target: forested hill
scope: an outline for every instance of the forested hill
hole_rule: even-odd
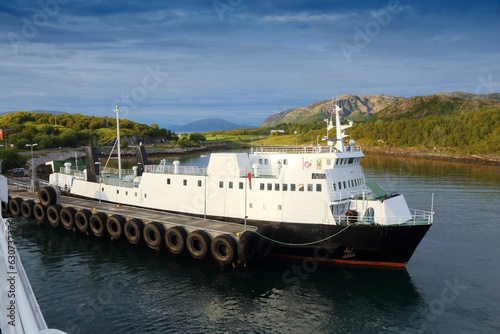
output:
[[[375,100],[369,96],[361,98],[341,97],[343,108],[342,120],[353,119],[357,109],[359,114],[364,104],[366,119],[356,121],[354,126],[346,131],[350,137],[366,147],[378,148],[411,149],[417,151],[431,151],[439,153],[452,153],[471,155],[491,155],[500,156],[500,94],[479,95],[456,92],[452,93],[406,98],[394,98],[391,103],[391,96],[376,96]],[[272,118],[271,126],[275,129],[284,129],[288,135],[296,133],[296,140],[303,142],[324,136],[324,123],[322,119],[329,115],[330,101],[323,101],[282,113],[278,117]],[[349,110],[349,101],[354,108]],[[294,122],[286,122],[292,119],[292,114]]]
[[[104,145],[116,139],[116,118],[89,116],[79,114],[57,113],[58,114],[31,112],[15,112],[0,116],[0,127],[3,131],[6,142],[20,148],[24,148],[26,144],[37,143],[39,149],[58,147],[74,147],[91,144]],[[147,140],[156,139],[169,140],[178,138],[174,132],[161,128],[156,124],[146,125],[124,119],[120,119],[120,125],[121,137],[141,137]]]
[[[396,116],[410,116],[419,117],[428,114],[445,114],[453,111],[462,110],[476,110],[484,108],[496,107],[500,107],[500,93],[486,94],[474,94],[459,92],[454,92],[450,93],[438,93],[433,95],[404,98],[399,96],[381,95],[356,95],[346,94],[336,97],[333,102],[342,108],[341,116],[346,117],[354,121],[365,121],[374,116],[385,118]],[[325,118],[328,118],[332,109],[332,100],[324,100],[302,107],[286,110],[270,116],[260,126],[271,127],[281,124],[292,123],[305,124],[316,121],[321,121]]]

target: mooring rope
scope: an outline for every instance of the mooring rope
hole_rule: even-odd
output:
[[[255,231],[250,231],[256,234],[265,239],[278,244],[289,246],[306,246],[315,244],[323,242],[336,236],[343,232],[353,224],[350,224],[346,226],[346,227],[334,234],[325,238],[316,241],[304,243],[289,243],[283,242],[269,238]]]

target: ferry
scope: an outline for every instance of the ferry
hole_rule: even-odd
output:
[[[271,255],[315,264],[326,263],[367,266],[404,267],[433,223],[433,209],[426,211],[409,208],[403,194],[385,191],[375,183],[366,180],[360,163],[364,155],[361,148],[352,140],[346,142],[345,130],[353,126],[352,121],[342,126],[340,118],[341,107],[333,103],[330,118],[325,120],[326,126],[325,145],[254,147],[248,152],[211,153],[206,166],[182,166],[178,160],[168,164],[165,159],[158,164],[149,164],[143,146],[137,148],[139,158],[136,166],[129,170],[121,169],[119,121],[119,106],[115,108],[117,124],[118,169],[101,166],[95,147],[87,147],[86,169],[78,170],[70,161],[59,167],[52,163],[53,171],[49,178],[50,187],[41,189],[40,196],[54,196],[58,193],[113,203],[257,226],[258,230],[239,240],[260,236],[272,249],[259,242],[253,249],[246,249],[238,255],[249,258],[260,252],[271,251]]]

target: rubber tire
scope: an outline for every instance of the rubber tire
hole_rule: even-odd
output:
[[[186,243],[187,232],[183,227],[179,226],[175,226],[168,229],[165,234],[165,243],[170,252],[174,254],[180,254],[184,251]]]
[[[90,218],[92,215],[91,211],[87,209],[82,209],[75,213],[75,225],[78,230],[83,233],[86,233],[89,227]]]
[[[22,202],[20,207],[22,216],[27,219],[32,219],[33,217],[33,209],[35,202],[32,200],[26,200]]]
[[[101,237],[105,234],[106,230],[106,226],[107,216],[106,214],[101,212],[97,212],[97,213],[92,214],[89,220],[89,226],[95,236],[100,237]]]
[[[115,240],[120,238],[123,232],[124,226],[126,222],[126,221],[124,217],[120,215],[113,215],[109,217],[108,218],[106,222],[106,227],[107,231],[111,238],[111,239],[115,239]]]
[[[3,218],[4,217],[8,214],[9,214],[9,203],[11,198],[9,195],[7,202],[1,202],[1,206]]]
[[[201,230],[197,230],[189,233],[186,239],[186,247],[188,251],[194,259],[204,259],[210,250],[211,243],[211,239],[207,232]]]
[[[269,254],[273,248],[274,244],[273,242],[267,239],[260,236],[256,246],[256,251],[257,259],[262,260],[266,258]],[[257,231],[259,234],[271,239],[273,239],[275,235],[275,229],[270,226],[262,226]]]
[[[14,197],[16,198],[11,198],[9,201],[9,210],[11,214],[13,217],[17,217],[21,215],[21,205],[23,200],[19,197]]]
[[[75,226],[75,221],[76,209],[72,207],[64,207],[60,212],[60,219],[61,223],[65,229],[70,230],[72,230]]]
[[[258,241],[258,236],[255,232],[251,231],[246,231],[239,237],[237,252],[239,261],[245,263],[250,263],[254,262],[257,258],[256,252],[256,248]]]
[[[124,226],[124,233],[127,240],[132,244],[137,244],[140,242],[142,233],[144,226],[144,222],[141,220],[136,218],[132,218],[127,221]]]
[[[47,219],[46,210],[40,203],[36,203],[33,208],[33,210],[34,218],[38,221],[36,222],[42,223],[46,221]]]
[[[48,206],[46,211],[47,219],[52,226],[56,227],[60,225],[60,212],[62,208],[61,205],[56,204]]]
[[[48,187],[44,187],[39,190],[39,200],[42,205],[47,208],[52,205],[56,204],[57,200],[57,196],[56,191],[53,187],[47,186]]]
[[[144,225],[143,231],[143,236],[144,240],[149,247],[156,250],[160,249],[162,245],[163,237],[165,230],[164,226],[158,222],[151,222]]]
[[[236,262],[237,254],[237,243],[235,239],[231,236],[227,234],[223,234],[216,237],[212,240],[211,245],[211,253],[214,259],[221,265],[227,265]]]

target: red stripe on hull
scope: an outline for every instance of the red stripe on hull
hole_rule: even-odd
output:
[[[309,259],[314,260],[318,262],[327,263],[335,265],[351,266],[355,266],[360,267],[360,266],[373,267],[401,268],[405,267],[406,263],[390,262],[373,261],[353,260],[344,259],[318,258],[308,257],[293,255],[279,254],[273,253],[272,256],[294,260],[300,260]]]

